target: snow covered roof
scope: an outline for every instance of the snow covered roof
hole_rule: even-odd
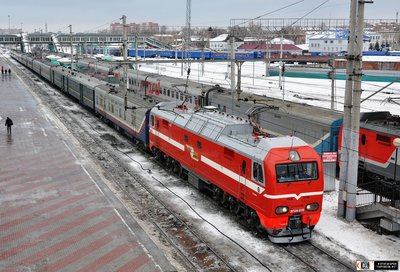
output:
[[[309,50],[309,48],[308,44],[300,44],[296,45],[296,46],[303,50]]]
[[[321,33],[314,35],[309,38],[311,40],[319,40],[323,39],[326,40],[330,39],[343,40],[347,40],[349,37],[349,31],[347,30],[333,30],[322,33]],[[364,34],[363,36],[363,40],[366,41],[366,40],[370,40],[370,38],[369,36]]]
[[[222,34],[214,38],[210,39],[210,42],[223,42],[228,40],[229,36],[229,34]]]
[[[282,39],[278,37],[271,40],[272,45],[273,44],[293,44],[295,43],[291,40],[283,38]]]

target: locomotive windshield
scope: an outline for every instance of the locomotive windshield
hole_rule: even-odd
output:
[[[317,163],[315,162],[305,162],[303,163],[298,163],[282,164],[276,165],[276,170],[278,183],[290,182],[299,181],[309,180],[313,180],[318,178]]]

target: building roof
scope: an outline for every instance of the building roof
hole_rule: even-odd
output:
[[[222,34],[214,38],[210,39],[210,42],[227,42],[229,40],[230,36],[229,34]],[[243,40],[237,37],[235,37],[235,42],[243,42]]]
[[[329,40],[329,39],[336,40],[347,40],[349,37],[349,31],[347,30],[332,30],[326,32],[317,34],[310,37],[309,40],[322,40],[320,39]],[[364,34],[363,36],[363,40],[365,41],[370,40],[370,37],[369,36]]]
[[[210,42],[223,42],[228,40],[229,36],[229,34],[222,34],[214,38],[210,39]]]

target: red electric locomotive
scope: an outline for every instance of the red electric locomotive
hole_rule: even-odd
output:
[[[311,233],[320,217],[323,194],[323,176],[320,156],[300,138],[290,136],[270,138],[255,133],[252,125],[246,120],[217,111],[210,107],[198,111],[194,111],[176,103],[165,102],[159,104],[151,110],[149,123],[149,146],[156,157],[176,172],[185,177],[192,184],[200,190],[207,190],[212,193],[213,198],[232,210],[248,227],[267,232],[270,240],[277,243],[300,242],[311,238]]]
[[[393,140],[400,137],[400,119],[398,116],[394,116],[389,112],[369,112],[367,113],[362,113],[360,119],[359,144],[359,174],[358,185],[367,184],[372,181],[381,180],[392,181],[394,177],[394,173],[396,158],[396,149]],[[342,130],[340,130],[339,141],[339,152],[342,147]],[[398,171],[396,175],[396,180],[400,180],[400,171]]]

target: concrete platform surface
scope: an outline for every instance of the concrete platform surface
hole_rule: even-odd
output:
[[[58,130],[46,117],[38,102],[23,83],[15,74],[1,76],[0,81],[0,234],[0,271],[171,271],[175,270],[165,256],[134,222],[129,224],[122,214],[127,214],[123,207],[112,203],[120,203],[113,194],[101,191],[93,179],[78,161]],[[7,115],[13,120],[12,133],[8,135],[4,123]]]

